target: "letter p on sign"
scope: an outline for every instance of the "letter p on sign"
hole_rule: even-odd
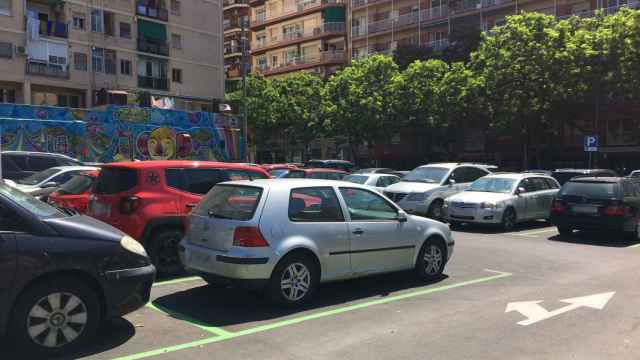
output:
[[[599,140],[598,136],[594,135],[584,136],[584,151],[587,152],[598,152]]]

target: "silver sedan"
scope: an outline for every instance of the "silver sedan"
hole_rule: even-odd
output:
[[[422,278],[429,280],[439,278],[452,254],[454,243],[448,226],[432,220],[409,215],[384,196],[362,185],[340,181],[285,179],[226,182],[216,185],[192,212],[188,231],[181,243],[181,259],[188,270],[203,277],[209,283],[233,284],[265,290],[273,301],[287,305],[299,305],[311,298],[319,283],[354,278],[374,274],[412,269]]]

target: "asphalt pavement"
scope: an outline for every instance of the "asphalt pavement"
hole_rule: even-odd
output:
[[[416,281],[410,272],[400,273],[323,285],[316,300],[305,309],[285,310],[275,308],[256,294],[228,288],[214,288],[194,277],[159,282],[153,287],[151,304],[141,310],[103,326],[96,343],[72,358],[132,360],[146,358],[191,360],[204,359],[445,359],[639,359],[640,355],[640,249],[639,243],[614,234],[582,234],[562,239],[554,228],[543,222],[522,225],[513,232],[505,234],[488,228],[463,227],[454,233],[456,243],[455,252],[441,280],[431,283]]]

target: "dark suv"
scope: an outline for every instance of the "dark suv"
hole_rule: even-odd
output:
[[[575,177],[583,177],[587,176],[600,177],[615,177],[619,176],[615,171],[606,169],[557,169],[550,174],[562,185],[571,179]]]
[[[159,273],[174,274],[182,271],[178,258],[177,246],[184,233],[184,220],[189,213],[214,185],[220,182],[232,180],[247,180],[271,178],[263,168],[239,164],[203,161],[188,161],[169,160],[161,161],[123,162],[104,165],[93,187],[89,200],[87,214],[119,229],[141,242],[147,250]]]
[[[21,151],[4,151],[1,153],[2,171],[2,177],[6,179],[15,180],[23,179],[35,173],[55,167],[64,166],[77,166],[83,164],[78,160],[62,154],[35,152]]]
[[[551,221],[558,229],[561,235],[570,235],[575,230],[621,231],[638,238],[638,222],[640,218],[640,182],[635,179],[616,177],[580,177],[571,179],[564,184],[553,201],[551,211]]]

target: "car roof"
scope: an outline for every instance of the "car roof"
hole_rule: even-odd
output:
[[[420,166],[418,167],[420,168],[431,167],[439,167],[451,169],[462,166],[468,166],[480,168],[485,169],[496,168],[498,168],[494,165],[475,163],[448,163],[444,162],[442,163],[432,163]]]
[[[56,167],[52,167],[51,169],[56,169],[62,171],[74,171],[78,170],[91,171],[99,170],[99,168],[98,167],[86,166],[60,166]]]
[[[312,159],[307,161],[308,162],[315,162],[332,163],[351,164],[352,164],[350,161],[334,159],[318,160],[320,159]]]
[[[568,168],[565,168],[561,169],[557,169],[552,172],[575,172],[587,174],[589,173],[602,172],[614,172],[613,170],[607,169],[580,169]]]
[[[591,182],[610,183],[617,183],[623,180],[625,178],[619,177],[596,177],[590,176],[588,177],[576,177],[569,180],[568,182]]]
[[[504,178],[517,180],[526,178],[535,177],[540,177],[544,178],[553,179],[553,178],[547,175],[540,173],[492,173],[494,174],[489,174],[484,177],[485,178]]]
[[[81,162],[79,160],[64,154],[54,153],[42,152],[28,151],[9,150],[5,151],[1,151],[0,154],[3,155],[30,155],[45,156],[63,158],[68,160],[72,160],[77,162]]]
[[[203,168],[231,168],[258,171],[265,171],[260,167],[247,165],[239,163],[233,163],[209,161],[178,160],[177,160],[150,160],[146,161],[141,161],[115,162],[104,165],[105,168],[112,167],[122,167],[136,169],[165,168],[177,167],[194,168],[202,167]]]
[[[307,173],[316,173],[320,172],[329,173],[334,173],[347,174],[347,172],[341,170],[326,168],[306,168],[304,169],[290,169],[292,170],[303,171]]]
[[[266,188],[273,187],[281,189],[282,188],[287,188],[289,189],[303,187],[316,187],[339,186],[344,186],[354,188],[360,188],[370,190],[367,186],[345,181],[337,180],[311,179],[287,178],[282,179],[267,179],[245,180],[238,180],[219,183],[225,185],[231,185],[258,186]]]

